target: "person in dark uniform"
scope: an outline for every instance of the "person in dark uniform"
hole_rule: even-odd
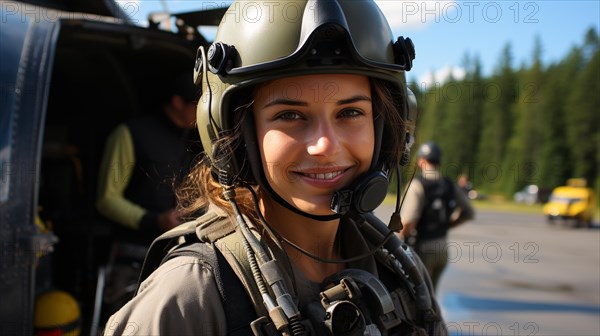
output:
[[[107,139],[99,174],[98,197],[96,203],[97,211],[113,223],[112,245],[107,264],[108,279],[104,294],[105,309],[110,313],[120,307],[131,295],[132,290],[135,286],[146,251],[156,237],[182,223],[179,213],[176,209],[175,187],[182,178],[186,176],[195,158],[201,151],[199,136],[195,128],[196,104],[199,91],[194,85],[192,76],[188,73],[176,75],[170,86],[171,92],[165,104],[157,112],[135,118],[117,126]]]
[[[192,76],[188,74],[177,75],[172,85],[173,92],[168,101],[162,108],[161,113],[149,114],[126,122],[118,126],[108,137],[100,170],[97,205],[98,211],[107,218],[121,226],[120,232],[125,240],[149,246],[153,239],[162,233],[180,224],[181,220],[175,206],[174,185],[178,179],[186,175],[194,158],[200,151],[199,138],[195,128],[196,105],[198,90],[193,84]]]
[[[424,143],[419,149],[417,162],[420,172],[419,176],[412,181],[408,189],[402,209],[401,216],[403,223],[403,229],[400,234],[405,241],[413,247],[424,263],[431,277],[434,287],[436,287],[448,260],[446,244],[448,230],[474,218],[474,210],[465,193],[448,178],[442,175],[440,168],[442,153],[438,145],[432,142]]]

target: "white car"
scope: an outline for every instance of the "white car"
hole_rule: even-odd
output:
[[[537,185],[528,185],[519,191],[514,194],[514,201],[517,203],[532,205],[539,202],[539,189]]]

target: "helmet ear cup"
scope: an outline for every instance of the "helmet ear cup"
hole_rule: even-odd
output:
[[[361,214],[373,211],[383,202],[387,194],[389,183],[387,175],[382,170],[377,170],[367,175],[366,180],[360,179],[358,184],[354,188],[353,204],[357,212]]]
[[[332,199],[331,206],[332,211],[342,215],[347,213],[352,210],[359,214],[367,213],[376,209],[383,201],[387,194],[389,183],[387,174],[381,170],[374,170],[360,177],[350,186],[346,189],[340,190],[335,192]]]

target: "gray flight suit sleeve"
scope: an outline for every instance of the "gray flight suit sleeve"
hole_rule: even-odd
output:
[[[106,324],[104,336],[123,335],[226,335],[226,322],[222,303],[217,285],[211,267],[197,258],[190,256],[179,256],[164,263],[142,283],[138,294],[111,317]]]

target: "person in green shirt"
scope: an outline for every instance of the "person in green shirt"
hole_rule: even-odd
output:
[[[197,91],[193,84],[191,75],[185,74],[176,77],[172,86],[172,94],[160,112],[133,119],[119,125],[108,137],[100,169],[98,193],[96,204],[98,212],[118,225],[123,240],[149,245],[156,236],[180,224],[181,220],[175,208],[176,202],[173,189],[176,180],[185,175],[191,162],[200,151],[196,148],[199,144],[197,133],[194,128],[195,124]]]
[[[112,244],[108,262],[107,283],[104,294],[105,310],[112,312],[118,308],[130,297],[131,289],[135,286],[146,251],[156,237],[182,223],[179,213],[176,209],[175,185],[186,175],[194,159],[201,151],[201,147],[195,125],[197,90],[193,83],[191,74],[177,75],[170,86],[172,90],[166,102],[159,111],[129,120],[117,126],[107,139],[99,173],[98,197],[96,203],[97,211],[112,223]]]

